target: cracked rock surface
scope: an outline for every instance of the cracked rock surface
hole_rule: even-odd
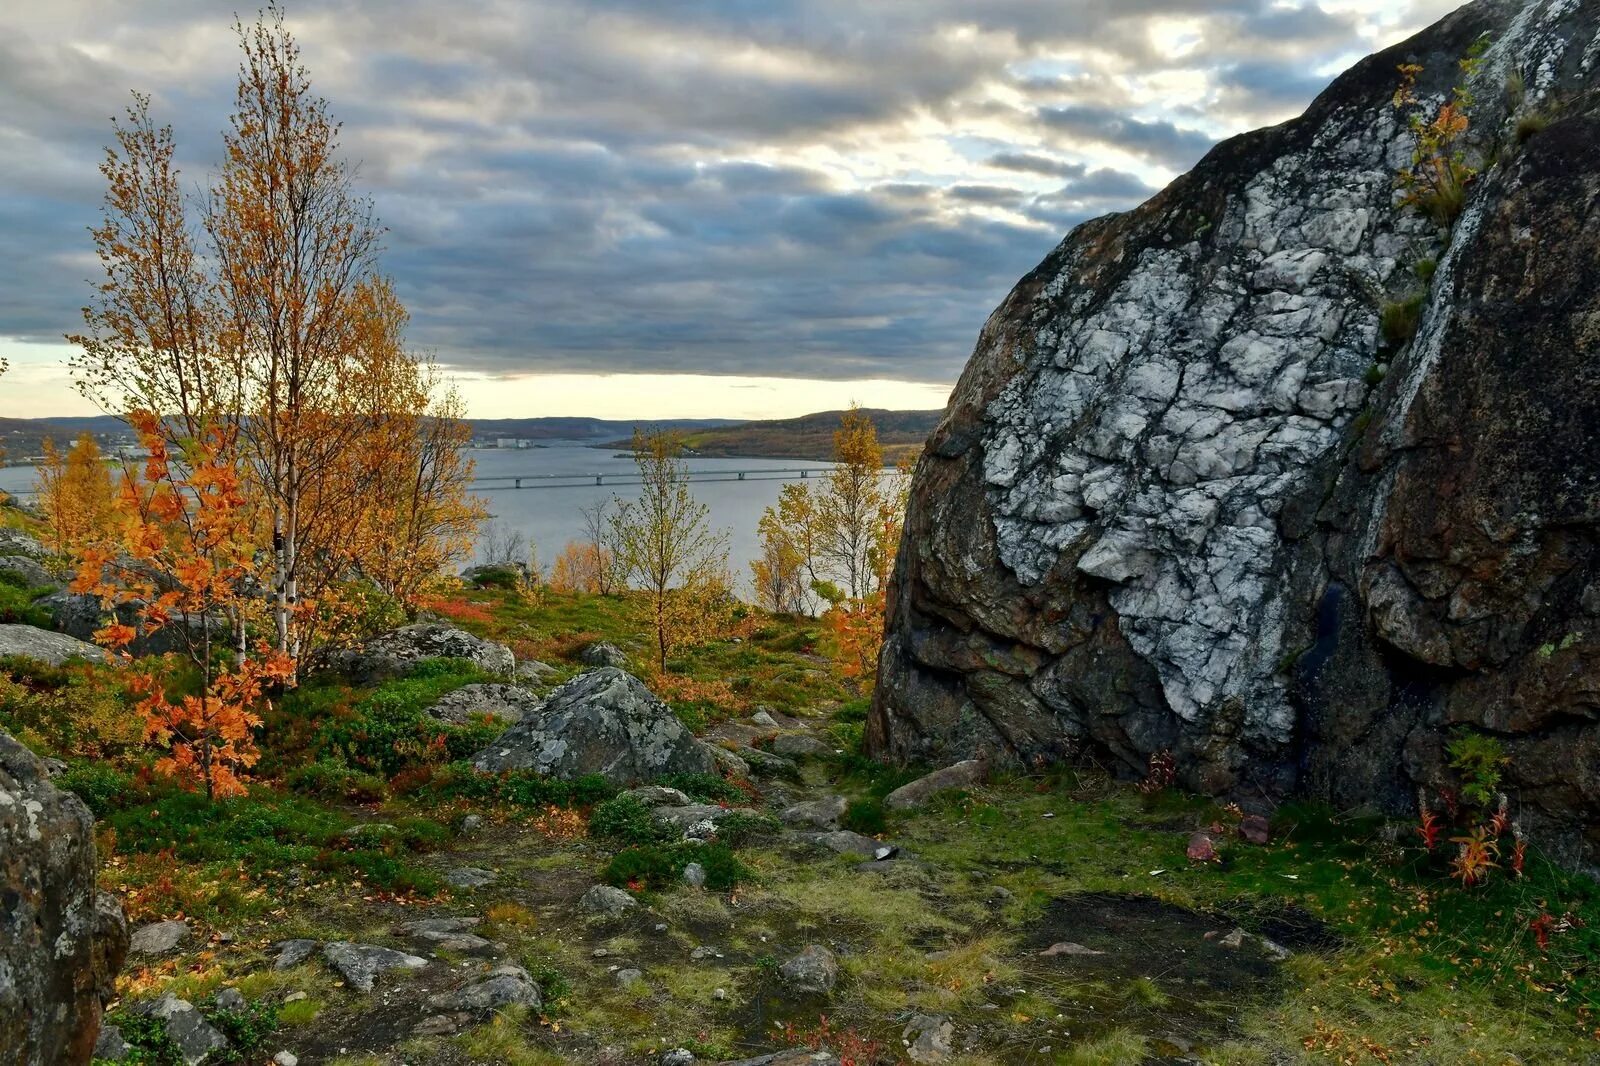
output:
[[[938,765],[973,757],[1020,763],[1097,752],[1138,775],[1153,752],[1172,750],[1190,788],[1275,799],[1296,791],[1400,809],[1439,774],[1450,726],[1467,723],[1505,737],[1530,826],[1570,859],[1586,863],[1600,780],[1582,754],[1598,747],[1589,723],[1600,708],[1600,569],[1595,562],[1600,473],[1600,357],[1595,346],[1598,221],[1594,77],[1600,54],[1594,7],[1555,0],[1481,0],[1341,76],[1299,120],[1229,140],[1140,209],[1082,224],[995,310],[916,472],[868,738],[876,753]],[[1471,158],[1481,170],[1450,233],[1399,200],[1395,175],[1411,163],[1414,136],[1392,100],[1402,62],[1423,66],[1416,92],[1427,115],[1449,98],[1466,51],[1485,32],[1494,41],[1473,77]],[[1384,307],[1414,298],[1422,303],[1415,339],[1385,336]],[[1554,121],[1522,143],[1517,119],[1540,108]]]

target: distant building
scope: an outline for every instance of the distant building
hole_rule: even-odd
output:
[[[531,447],[534,442],[528,439],[510,438],[498,438],[496,444],[496,448],[507,449],[525,449]]]

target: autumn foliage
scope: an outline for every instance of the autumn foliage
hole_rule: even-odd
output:
[[[43,440],[43,459],[38,468],[39,506],[47,522],[46,545],[60,555],[73,555],[83,546],[102,539],[112,525],[115,499],[110,471],[93,436],[85,432],[68,452],[62,454],[49,437]]]

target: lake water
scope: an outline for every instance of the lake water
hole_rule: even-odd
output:
[[[568,541],[583,537],[581,509],[618,497],[635,499],[639,491],[638,485],[618,483],[636,471],[632,458],[579,442],[552,442],[544,447],[512,450],[482,449],[473,451],[477,477],[486,482],[475,489],[487,503],[493,522],[533,539],[541,562],[547,567]],[[756,527],[763,509],[775,503],[784,482],[801,479],[799,473],[763,474],[758,471],[807,471],[813,480],[831,464],[787,459],[729,459],[689,458],[686,463],[694,476],[691,488],[697,500],[709,506],[711,525],[728,533],[730,569],[741,594],[749,595],[749,563],[758,553]],[[34,488],[35,471],[28,467],[0,467],[0,489],[23,493]],[[565,487],[510,488],[506,479],[524,477],[524,486],[557,484]],[[748,471],[748,480],[733,480],[739,471]],[[598,475],[603,484],[593,484]]]

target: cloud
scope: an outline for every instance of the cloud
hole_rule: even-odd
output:
[[[413,314],[412,340],[473,375],[625,371],[953,380],[989,310],[1077,221],[1139,203],[1223,136],[1295,113],[1324,83],[1312,70],[1397,37],[1434,11],[1341,0],[1338,9],[1258,0],[877,0],[459,0],[291,0],[290,17],[317,85],[344,124],[343,146],[388,228],[385,262]],[[186,185],[202,190],[216,161],[236,64],[229,17],[208,0],[149,0],[121,5],[112,19],[98,0],[58,0],[0,10],[0,336],[52,340],[73,329],[97,268],[86,232],[99,215],[101,149],[131,87],[152,92],[157,113],[177,128]]]

